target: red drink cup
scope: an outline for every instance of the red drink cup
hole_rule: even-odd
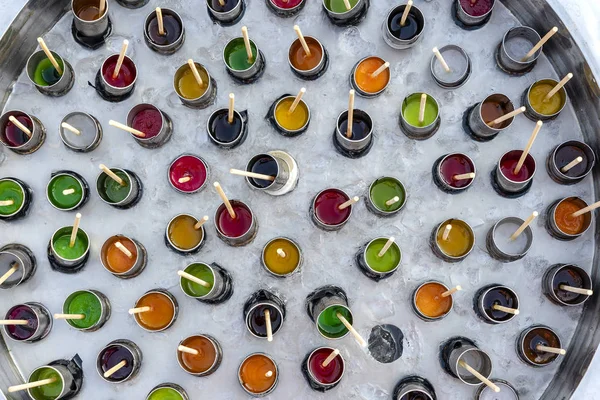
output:
[[[341,229],[351,216],[353,205],[340,210],[339,207],[351,198],[346,193],[338,189],[329,188],[324,190],[317,194],[313,200],[310,211],[312,219],[316,226],[324,230],[333,231]]]
[[[204,160],[198,156],[190,154],[182,154],[173,161],[170,166],[168,176],[171,186],[177,191],[188,194],[195,193],[204,188],[209,176],[209,170],[208,166]]]
[[[248,244],[255,238],[258,228],[258,224],[251,209],[243,202],[236,200],[230,200],[231,205],[235,214],[235,218],[232,218],[224,204],[217,209],[214,220],[217,234],[224,242],[232,246],[242,246]]]

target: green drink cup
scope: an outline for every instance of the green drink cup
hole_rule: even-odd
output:
[[[340,339],[346,336],[349,332],[338,316],[338,313],[344,317],[350,324],[353,324],[353,318],[352,313],[349,308],[344,305],[339,304],[335,304],[327,307],[319,313],[316,321],[317,329],[322,336],[328,339]]]
[[[367,205],[367,209],[377,215],[384,217],[390,217],[398,213],[404,206],[407,198],[405,186],[397,179],[392,177],[381,177],[372,182],[369,189],[366,205]]]
[[[397,270],[401,263],[402,255],[400,248],[395,242],[393,238],[380,237],[372,240],[360,248],[356,255],[356,262],[361,272],[371,279],[378,281],[389,277]],[[388,243],[389,240],[390,246],[383,252],[384,249]]]
[[[326,14],[331,22],[336,25],[341,26],[356,25],[366,16],[368,9],[368,2],[364,0],[348,0],[351,7],[349,10],[346,8],[344,0],[322,0],[322,6]]]
[[[163,383],[153,388],[149,394],[147,395],[146,400],[189,400],[189,397],[185,391],[182,387],[173,383]]]
[[[205,297],[214,289],[215,279],[214,273],[211,267],[202,263],[194,263],[185,268],[184,272],[204,281],[210,285],[209,288],[182,277],[180,278],[180,286],[183,292],[190,297],[195,298],[201,298]]]
[[[439,109],[439,105],[435,98],[424,93],[412,93],[403,100],[400,121],[400,126],[405,134],[411,139],[420,140],[424,140],[433,136],[437,131],[441,123]],[[420,106],[423,95],[426,96],[423,121],[419,121],[420,113]]]
[[[33,371],[28,380],[28,382],[35,382],[48,379],[54,380],[52,382],[45,385],[34,388],[28,389],[28,392],[31,398],[35,400],[53,400],[62,398],[65,390],[65,382],[61,373],[55,368],[48,366],[40,367]]]
[[[323,4],[331,12],[340,14],[348,11],[345,5],[343,0],[324,0]],[[355,7],[359,1],[360,0],[348,0],[349,3],[351,7],[351,9]]]
[[[84,267],[89,257],[90,243],[89,237],[83,229],[78,228],[75,239],[74,245],[70,247],[70,240],[73,226],[61,227],[53,234],[49,244],[48,258],[52,267],[60,272],[69,273],[73,273],[78,271]]]
[[[71,171],[60,171],[53,174],[47,186],[46,192],[47,198],[51,205],[58,210],[67,211],[76,210],[81,208],[86,203],[89,198],[89,187],[83,177]]]
[[[231,40],[225,47],[223,51],[223,60],[226,66],[228,72],[234,79],[240,83],[254,83],[263,73],[265,68],[264,55],[260,51],[254,41],[250,40],[250,45],[253,57],[249,60],[243,37],[239,37]]]
[[[96,181],[96,189],[101,199],[106,203],[116,208],[123,209],[127,209],[133,207],[138,203],[142,196],[143,189],[141,181],[137,175],[131,171],[117,168],[107,168],[103,165],[100,166],[103,171],[111,171],[111,175],[115,174],[115,178],[111,177],[105,172],[99,174]]]
[[[30,205],[32,196],[31,197],[32,192],[28,185],[21,181],[15,178],[7,178],[9,177],[0,179],[0,220],[8,221],[18,219],[23,217],[26,215]]]
[[[74,85],[75,80],[74,71],[71,65],[58,54],[52,50],[51,53],[54,57],[60,68],[62,73],[59,73],[45,53],[41,50],[32,54],[28,60],[26,67],[27,75],[30,80],[35,86],[38,91],[43,94],[54,97],[62,96],[68,93]]]
[[[76,291],[69,295],[63,304],[63,314],[73,316],[72,318],[64,318],[70,326],[78,330],[88,332],[98,331],[108,320],[111,314],[111,307],[109,301],[105,295],[95,290],[90,289]]]

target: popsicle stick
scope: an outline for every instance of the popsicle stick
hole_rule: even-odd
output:
[[[349,1],[350,0],[343,0],[344,4],[345,7],[347,11],[351,10],[352,7]]]
[[[396,196],[391,199],[388,200],[384,203],[388,206],[390,206],[400,201],[400,200],[399,196]]]
[[[508,113],[486,124],[491,125],[496,125],[501,123],[522,113],[526,111],[526,107],[523,106]]]
[[[160,7],[156,7],[156,13],[158,25],[158,31],[159,35],[164,36],[165,34],[163,19],[162,11]]]
[[[186,271],[179,270],[177,273],[179,276],[190,281],[200,285],[206,288],[210,288],[211,284],[203,280],[198,278],[195,276],[185,272]]]
[[[62,194],[65,195],[70,195],[75,193],[75,189],[71,188],[70,189],[66,189],[62,191]]]
[[[492,309],[499,311],[500,311],[515,315],[519,315],[520,311],[517,309],[506,307],[496,304],[495,303],[492,307]]]
[[[234,119],[234,109],[235,97],[234,93],[230,93],[229,96],[228,118],[228,123],[231,124],[233,123]]]
[[[151,311],[153,309],[149,306],[142,306],[144,307],[140,307],[129,309],[129,314],[132,315],[147,312]]]
[[[123,253],[129,258],[133,258],[133,255],[130,250],[125,247],[120,241],[118,241],[114,243],[115,247]]]
[[[0,286],[18,270],[19,264],[15,262],[14,261],[11,265],[11,268],[8,269],[6,273],[3,274],[0,278]]]
[[[188,61],[187,62],[194,76],[194,77],[198,84],[201,88],[204,87],[204,83],[198,71],[195,63],[192,59],[188,59]]]
[[[38,36],[37,40],[39,45],[42,49],[51,63],[58,73],[58,74],[62,76],[63,75],[63,71],[54,56],[49,49],[42,38]]]
[[[386,62],[376,70],[370,75],[371,78],[375,78],[387,69],[389,68],[390,64],[389,62]]]
[[[440,63],[446,72],[451,72],[451,70],[450,68],[445,60],[437,47],[433,47],[433,52]]]
[[[9,121],[11,122],[15,125],[30,138],[32,136],[32,132],[24,125],[13,116],[9,116]]]
[[[103,17],[102,16],[104,13],[106,6],[106,0],[99,0],[99,5],[98,9],[99,17]]]
[[[361,199],[357,196],[356,196],[345,202],[338,207],[339,210],[342,210],[358,202]]]
[[[184,176],[186,177],[182,177],[178,179],[178,182],[181,183],[186,183],[190,181],[191,181],[192,177],[188,176]]]
[[[280,248],[279,247],[276,251],[279,256],[283,258],[287,257],[286,256],[286,254],[284,250]]]
[[[179,345],[177,349],[178,349],[179,352],[188,353],[188,354],[197,355],[199,354],[199,351],[195,349],[191,348],[181,345]]]
[[[500,392],[500,388],[492,382],[482,375],[476,370],[469,365],[463,360],[459,360],[458,364],[469,372],[479,380],[490,388],[496,393]]]
[[[383,257],[383,256],[389,249],[393,244],[395,242],[395,238],[394,237],[390,237],[387,241],[383,247],[377,255],[379,257]]]
[[[231,218],[235,219],[236,217],[235,211],[233,209],[229,200],[225,194],[222,188],[218,182],[214,182],[214,186],[222,200]]]
[[[580,156],[575,159],[562,168],[561,167],[561,172],[565,173],[580,163],[583,162],[583,158]]]
[[[198,220],[194,227],[195,230],[199,230],[209,219],[209,217],[205,215],[205,216]]]
[[[598,201],[572,214],[572,217],[577,217],[590,211],[594,210],[599,207],[600,207],[600,201]]]
[[[269,372],[265,373],[265,377],[269,377],[273,376],[273,371],[267,371]]]
[[[79,213],[77,213],[75,219],[72,229],[69,245],[70,248],[73,248],[75,244],[77,238],[77,234],[79,227],[82,215]]]
[[[4,200],[0,201],[0,206],[9,206],[14,204],[14,200]]]
[[[545,346],[539,344],[536,346],[536,350],[543,352],[556,354],[561,355],[566,355],[566,350],[559,348],[557,348]]]
[[[540,214],[536,211],[534,211],[523,223],[510,237],[511,241],[515,240],[538,216]]]
[[[347,130],[346,134],[347,138],[352,138],[353,120],[353,114],[355,98],[355,91],[350,89],[349,94],[349,101],[347,123]]]
[[[301,100],[303,96],[306,92],[306,88],[302,87],[293,102],[288,111],[288,115],[293,113],[297,107]]]
[[[248,30],[246,26],[244,26],[240,29],[242,30],[242,34],[246,50],[249,63],[250,62],[252,62],[254,57],[253,56],[252,50],[248,33]]]
[[[0,325],[26,325],[30,322],[27,320],[12,320],[8,319],[10,320],[0,320]]]
[[[546,95],[543,101],[546,102],[558,92],[572,77],[573,79],[573,75],[572,73],[568,73],[550,92]]]
[[[85,315],[83,314],[60,314],[56,313],[58,314],[54,314],[54,319],[65,319],[76,320],[80,320],[85,318]]]
[[[118,183],[122,186],[126,186],[126,182],[121,178],[114,173],[108,168],[103,164],[100,164],[99,167],[105,174]]]
[[[446,297],[450,296],[458,291],[461,291],[462,289],[463,288],[459,285],[458,285],[453,288],[441,294],[442,297]]]
[[[366,341],[361,336],[349,322],[342,314],[338,312],[336,316],[355,338],[362,347],[366,347],[367,345]]]
[[[413,0],[408,0],[401,18],[400,23],[401,26],[404,26],[408,17],[410,10],[411,9],[413,4]]]
[[[266,327],[267,334],[267,338],[268,342],[272,342],[273,340],[273,336],[271,319],[270,310],[266,309],[264,312]]]
[[[513,172],[516,176],[519,173],[534,142],[543,124],[543,122],[542,121],[538,121],[530,138]]]
[[[452,229],[453,228],[451,224],[447,224],[445,227],[442,237],[442,240],[448,240],[449,235]]]
[[[298,25],[294,25],[294,31],[295,31],[302,46],[307,56],[311,56],[311,52],[303,35],[299,26]]]
[[[129,41],[124,39],[123,43],[116,65],[114,72],[113,70],[112,78],[115,79],[117,78],[123,63],[126,51],[127,51],[129,45]]]
[[[117,364],[105,372],[104,372],[103,376],[104,378],[108,378],[115,374],[118,371],[123,368],[127,365],[127,361],[126,360],[122,360]]]
[[[80,130],[65,122],[61,122],[61,127],[68,130],[73,133],[77,135],[79,135],[81,134]]]
[[[126,125],[113,120],[109,120],[109,125],[120,129],[130,133],[136,136],[141,138],[145,138],[146,134],[143,132],[133,128]]]
[[[46,379],[45,379],[24,384],[12,386],[9,387],[8,390],[9,393],[12,393],[38,387],[47,385],[53,383],[58,379],[54,377]]]
[[[427,94],[423,93],[421,95],[418,120],[421,125],[424,122],[425,110],[427,98]]]
[[[452,178],[452,179],[457,181],[459,180],[474,179],[476,175],[475,173],[467,173],[463,174],[454,175]]]
[[[270,181],[274,181],[276,177],[269,175],[261,174],[248,171],[241,170],[235,169],[230,169],[230,173],[235,175],[251,177],[252,178]]]
[[[554,34],[558,32],[558,28],[557,27],[553,27],[526,55],[521,59],[521,62],[527,61],[530,58],[537,52],[537,50],[541,48]]]
[[[578,288],[566,285],[559,285],[559,288],[562,290],[574,293],[576,293],[589,296],[593,295],[593,291],[588,289]]]
[[[223,8],[226,4],[225,0],[218,0],[220,5],[221,5]]]
[[[340,353],[341,352],[337,349],[334,349],[330,355],[323,361],[322,366],[324,368],[328,366]]]

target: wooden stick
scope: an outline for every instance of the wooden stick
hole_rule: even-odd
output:
[[[296,33],[301,44],[307,56],[311,56],[311,52],[299,26],[298,25],[294,25],[294,30]]]
[[[568,73],[545,97],[543,101],[545,102],[547,101],[557,93],[570,79],[574,77],[572,73]]]
[[[268,371],[265,375],[265,377],[269,377],[273,376],[273,371]]]
[[[449,235],[452,229],[453,228],[451,224],[447,224],[445,227],[442,237],[442,240],[448,240]]]
[[[209,219],[209,218],[206,214],[205,216],[198,220],[194,227],[195,230],[199,230]]]
[[[347,128],[346,137],[348,138],[352,138],[353,120],[353,114],[355,98],[355,91],[350,89],[349,94],[349,101],[347,123]]]
[[[127,365],[127,361],[126,360],[122,360],[117,364],[105,372],[104,372],[103,376],[104,378],[108,378]]]
[[[106,0],[99,0],[99,6],[98,8],[99,18],[103,16],[106,6]]]
[[[469,372],[479,380],[490,388],[496,393],[500,392],[500,388],[492,382],[482,375],[476,370],[469,365],[463,360],[460,360],[458,363],[461,367],[465,369]]]
[[[8,390],[9,393],[12,393],[25,390],[42,386],[47,385],[53,383],[58,379],[54,377],[51,378],[45,379],[24,384],[12,386],[9,387]]]
[[[70,189],[66,189],[62,191],[62,194],[65,195],[70,195],[75,193],[75,189],[71,188]]]
[[[38,36],[37,40],[39,45],[42,49],[51,63],[58,73],[58,74],[62,76],[63,74],[62,68],[60,66],[54,56],[49,49],[42,38]]]
[[[297,107],[306,91],[306,88],[302,87],[293,102],[288,111],[288,115],[293,113]]]
[[[254,58],[252,51],[252,50],[248,33],[248,30],[246,26],[243,26],[241,29],[244,42],[247,54],[248,60],[248,62],[252,62]]]
[[[226,4],[225,0],[218,0],[220,5],[221,5],[223,8]]]
[[[574,293],[576,293],[589,296],[593,295],[593,291],[588,289],[578,288],[566,285],[559,285],[559,288],[562,290]]]
[[[442,66],[446,72],[451,72],[451,70],[446,61],[445,60],[437,47],[433,47],[433,52]]]
[[[542,344],[539,344],[536,346],[536,350],[543,352],[556,354],[560,355],[564,355],[566,354],[566,350],[559,348],[550,347],[541,345]]]
[[[516,176],[519,173],[534,142],[543,124],[543,122],[542,121],[538,121],[526,146],[513,172]]]
[[[383,247],[377,255],[377,257],[383,257],[383,256],[389,249],[393,244],[395,242],[395,238],[394,237],[390,237],[387,241]]]
[[[401,18],[400,25],[403,27],[405,24],[409,14],[411,8],[413,4],[413,0],[408,0]]]
[[[56,313],[58,314],[54,314],[54,319],[63,319],[80,320],[85,318],[86,316],[83,314],[62,314]]]
[[[233,209],[229,200],[225,194],[222,188],[218,182],[214,182],[214,186],[222,200],[229,214],[232,219],[235,219],[236,217],[235,211]]]
[[[140,307],[129,309],[129,311],[128,311],[130,315],[139,314],[139,313],[148,312],[152,310],[152,307],[148,306],[142,306],[144,307]]]
[[[370,75],[371,78],[375,78],[387,69],[389,68],[390,64],[389,62],[386,62],[376,70]]]
[[[536,219],[539,214],[537,211],[534,211],[523,223],[510,237],[510,240],[513,241]]]
[[[590,211],[594,210],[599,207],[600,207],[600,201],[598,201],[572,214],[572,217],[577,217]]]
[[[537,52],[537,50],[541,48],[554,34],[558,32],[558,28],[557,27],[553,27],[526,55],[521,60],[521,62],[525,62]]]
[[[190,181],[191,181],[192,177],[188,176],[184,176],[186,177],[182,177],[178,179],[178,182],[181,183],[186,183]]]
[[[583,161],[583,158],[580,156],[575,159],[562,168],[561,167],[561,172],[565,173]]]
[[[187,62],[198,84],[201,88],[204,87],[204,83],[198,71],[195,63],[192,59],[188,59],[188,61]]]
[[[400,200],[399,196],[396,196],[391,199],[388,200],[384,203],[388,206],[390,206],[400,201]]]
[[[519,315],[520,311],[517,309],[506,307],[496,304],[495,303],[492,307],[492,309],[499,311],[500,311],[515,315]]]
[[[122,186],[126,186],[126,182],[121,178],[114,173],[108,168],[103,164],[100,164],[99,167],[105,174],[118,183]]]
[[[276,251],[279,256],[283,258],[287,257],[286,256],[286,254],[284,250],[280,248],[279,247]]]
[[[234,109],[235,97],[234,93],[230,93],[229,95],[229,99],[228,118],[228,123],[231,124],[234,122]]]
[[[358,202],[361,199],[357,196],[356,196],[345,202],[338,207],[339,210],[342,210]]]
[[[337,349],[334,349],[330,355],[323,361],[322,366],[324,368],[328,366],[340,353],[341,352]]]
[[[81,213],[77,213],[75,219],[72,229],[69,245],[70,248],[73,248],[75,244],[77,238],[77,234],[82,216]]]
[[[158,31],[159,35],[164,36],[165,34],[162,11],[160,7],[156,7],[156,13],[158,25]]]
[[[350,0],[343,0],[345,7],[347,11],[350,11],[352,7],[349,1]]]
[[[425,114],[425,110],[427,98],[427,94],[423,93],[421,96],[420,102],[419,115],[418,120],[421,125],[424,121]]]
[[[11,264],[11,268],[8,269],[6,273],[3,274],[0,278],[0,286],[18,270],[19,265],[16,261]]]
[[[211,284],[195,276],[185,272],[186,271],[179,270],[177,273],[179,276],[202,286],[206,288],[210,288]]]
[[[230,173],[235,175],[251,177],[252,178],[270,181],[274,181],[275,177],[274,176],[257,173],[242,170],[234,169],[230,169]]]
[[[9,116],[9,121],[13,123],[15,125],[30,138],[32,136],[32,132],[24,125],[13,116]]]
[[[14,200],[4,200],[0,201],[0,206],[9,206],[14,204]]]
[[[30,322],[27,320],[12,320],[8,319],[10,320],[0,320],[0,325],[26,325]]]
[[[113,120],[109,120],[109,125],[116,127],[132,134],[138,137],[145,138],[146,134],[143,132],[133,128],[126,125]]]
[[[514,110],[513,111],[502,116],[486,124],[491,125],[496,125],[501,123],[522,113],[526,111],[526,106],[525,108],[524,106]]]
[[[115,79],[117,78],[124,60],[125,54],[128,48],[129,42],[128,40],[124,40],[123,43],[122,48],[118,57],[115,69],[112,75],[112,78]]]
[[[61,122],[61,127],[68,130],[73,133],[77,135],[80,135],[81,133],[80,131],[71,125],[65,122]]]
[[[454,175],[452,178],[452,179],[457,181],[459,180],[474,179],[476,175],[475,173],[467,173],[463,174]]]
[[[267,338],[268,342],[272,342],[273,340],[273,334],[272,330],[271,319],[270,311],[271,310],[267,309],[264,312],[265,320],[266,324]]]
[[[195,349],[181,345],[179,345],[177,349],[178,349],[179,352],[188,353],[188,354],[197,355],[199,354],[199,351]]]
[[[446,297],[450,296],[458,291],[461,291],[462,289],[463,288],[459,285],[458,285],[453,288],[441,294],[441,296],[445,298]]]
[[[133,255],[130,250],[125,247],[120,241],[118,241],[114,243],[115,247],[123,253],[129,258],[133,258]]]
[[[366,341],[361,336],[349,322],[341,313],[337,312],[336,316],[355,338],[362,347],[366,347],[367,345]]]

